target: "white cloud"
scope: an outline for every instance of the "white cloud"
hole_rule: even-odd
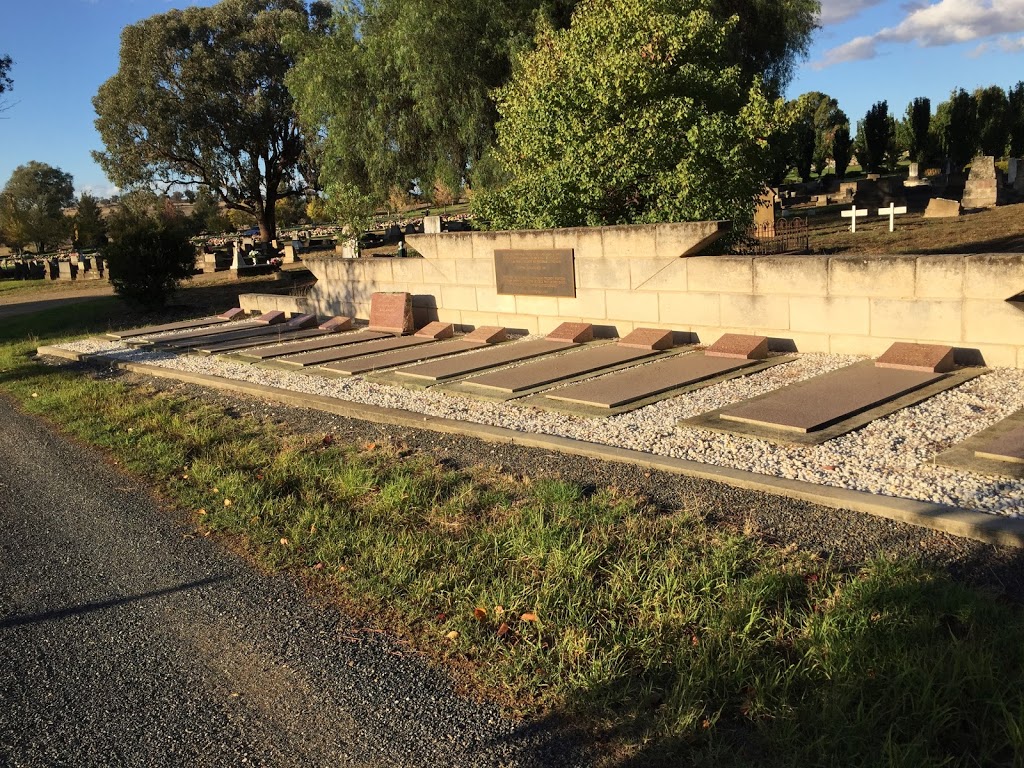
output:
[[[87,192],[95,197],[102,199],[106,199],[120,194],[121,190],[118,186],[109,184],[87,184],[82,186],[79,190],[79,195],[83,192]]]
[[[823,26],[841,23],[857,15],[867,8],[880,4],[884,0],[821,0],[821,10],[818,22]]]
[[[884,28],[873,35],[858,38],[828,51],[816,67],[823,68],[839,63],[872,58],[878,54],[878,43],[916,43],[923,48],[963,43],[999,36],[1011,46],[1019,44],[1007,36],[1024,31],[1024,0],[941,0],[922,7],[911,6],[905,18],[896,26]],[[980,55],[988,49],[980,45],[972,53]],[[1011,50],[1022,50],[1023,45]]]

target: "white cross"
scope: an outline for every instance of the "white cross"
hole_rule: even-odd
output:
[[[877,211],[879,216],[889,215],[889,231],[894,232],[894,221],[895,215],[906,214],[907,210],[906,206],[902,206],[896,207],[894,203],[891,202],[888,208],[880,209]]]
[[[869,214],[867,209],[858,209],[854,203],[850,210],[844,211],[841,212],[841,216],[845,218],[852,218],[851,231],[855,233],[856,231],[856,222],[858,217],[865,217]]]

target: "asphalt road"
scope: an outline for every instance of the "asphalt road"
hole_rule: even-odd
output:
[[[56,436],[0,398],[0,419],[5,431],[0,446],[0,766],[316,766],[565,765],[578,762],[562,751],[570,748],[558,734],[503,717],[495,707],[459,698],[450,680],[381,634],[362,632],[336,610],[314,604],[290,578],[263,575],[210,540],[195,535],[172,510],[161,509],[142,486],[106,464],[99,455]]]

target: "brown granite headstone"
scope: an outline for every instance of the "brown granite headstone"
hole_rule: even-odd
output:
[[[319,325],[319,329],[331,333],[352,329],[353,324],[352,318],[340,316],[336,316]]]
[[[289,319],[285,325],[292,329],[302,329],[309,328],[316,325],[317,319],[315,315],[311,314],[300,314]]]
[[[281,311],[271,311],[263,314],[256,318],[254,322],[267,325],[272,325],[282,323],[286,320],[285,313]]]
[[[232,320],[244,314],[244,310],[239,307],[235,307],[224,312],[216,316],[217,318],[227,320]]]
[[[545,338],[550,341],[573,343],[585,343],[593,340],[593,324],[585,323],[566,322],[561,324],[548,334]]]
[[[642,349],[655,350],[664,350],[673,347],[673,331],[663,329],[643,328],[637,328],[618,342],[619,346]]]
[[[469,342],[488,344],[492,344],[506,341],[508,337],[505,327],[482,326],[477,328],[470,333],[463,336],[463,340]]]
[[[741,359],[765,359],[768,355],[768,337],[738,334],[725,334],[712,345],[705,350],[705,355],[713,357],[721,357]]]
[[[452,324],[436,321],[428,324],[414,334],[417,337],[438,340],[451,338],[454,334],[454,328]]]
[[[876,367],[941,373],[948,372],[955,368],[953,347],[948,346],[898,342],[891,345],[882,356],[877,359],[875,363]]]
[[[415,329],[412,308],[412,299],[411,294],[404,292],[387,293],[383,292],[378,292],[371,295],[371,305],[369,323],[370,330],[399,334],[412,333]]]

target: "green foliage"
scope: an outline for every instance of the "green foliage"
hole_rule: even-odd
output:
[[[931,101],[926,97],[917,97],[907,106],[905,122],[905,139],[910,158],[913,162],[923,163],[927,161],[930,154],[930,146],[929,131],[931,120]]]
[[[132,206],[123,206],[110,220],[111,241],[102,249],[103,257],[107,263],[111,281],[116,292],[131,303],[150,308],[163,306],[182,280],[190,279],[195,265],[195,251],[178,217],[156,216]]]
[[[835,171],[837,178],[842,179],[844,178],[850,163],[853,151],[853,143],[850,132],[850,127],[848,121],[836,127],[833,133],[832,150],[833,157],[835,164]]]
[[[10,76],[10,72],[13,62],[9,55],[0,56],[0,95],[13,89],[13,81]]]
[[[473,198],[474,208],[496,228],[550,227],[729,218],[742,222],[751,218],[754,200],[769,175],[772,158],[766,138],[788,126],[782,102],[769,102],[759,81],[745,81],[741,68],[734,64],[737,20],[721,22],[711,13],[712,3],[696,0],[682,4],[665,0],[588,0],[578,7],[569,30],[544,32],[538,39],[536,50],[520,59],[516,77],[499,92],[498,154],[511,180],[504,188]]]
[[[942,131],[940,135],[941,147],[944,153],[957,169],[963,168],[974,156],[978,147],[978,128],[977,103],[964,89],[956,89],[951,94],[951,98],[937,109],[936,120]]]
[[[835,130],[841,125],[848,122],[846,115],[839,109],[837,100],[821,92],[809,92],[801,95],[795,102],[790,102],[790,108],[795,112],[796,120],[793,130],[794,154],[794,161],[802,180],[806,183],[810,181],[812,168],[820,177],[833,155],[833,145]]]
[[[880,173],[886,163],[886,159],[895,140],[895,126],[888,113],[888,106],[886,100],[874,104],[868,111],[863,120],[858,123],[858,131],[855,143],[855,150],[861,166],[869,173]]]
[[[31,244],[37,253],[41,253],[62,243],[71,232],[70,220],[62,211],[73,204],[73,178],[70,174],[43,163],[32,161],[15,169],[0,195],[0,238],[13,250],[20,250]]]
[[[230,220],[219,204],[218,198],[206,186],[200,186],[195,194],[191,216],[190,230],[196,234],[203,233],[216,234],[231,231],[233,227]]]
[[[978,148],[982,155],[989,155],[998,158],[1005,156],[1010,127],[1009,101],[1006,94],[1002,88],[996,85],[975,90],[974,97],[976,103]]]
[[[96,198],[87,192],[83,192],[78,200],[76,214],[74,218],[74,236],[73,243],[76,248],[85,249],[100,248],[107,243],[106,227]]]
[[[224,0],[216,5],[169,11],[126,27],[122,32],[119,72],[102,86],[93,101],[98,116],[96,126],[106,149],[93,155],[110,178],[122,187],[153,184],[202,184],[216,191],[229,208],[247,212],[258,219],[263,240],[275,237],[275,203],[279,196],[302,193],[298,171],[303,160],[305,144],[284,79],[293,62],[280,43],[289,31],[306,30],[319,23],[319,13],[311,13],[303,0]]]
[[[1008,90],[1008,150],[1011,157],[1024,157],[1024,81],[1020,81]]]

